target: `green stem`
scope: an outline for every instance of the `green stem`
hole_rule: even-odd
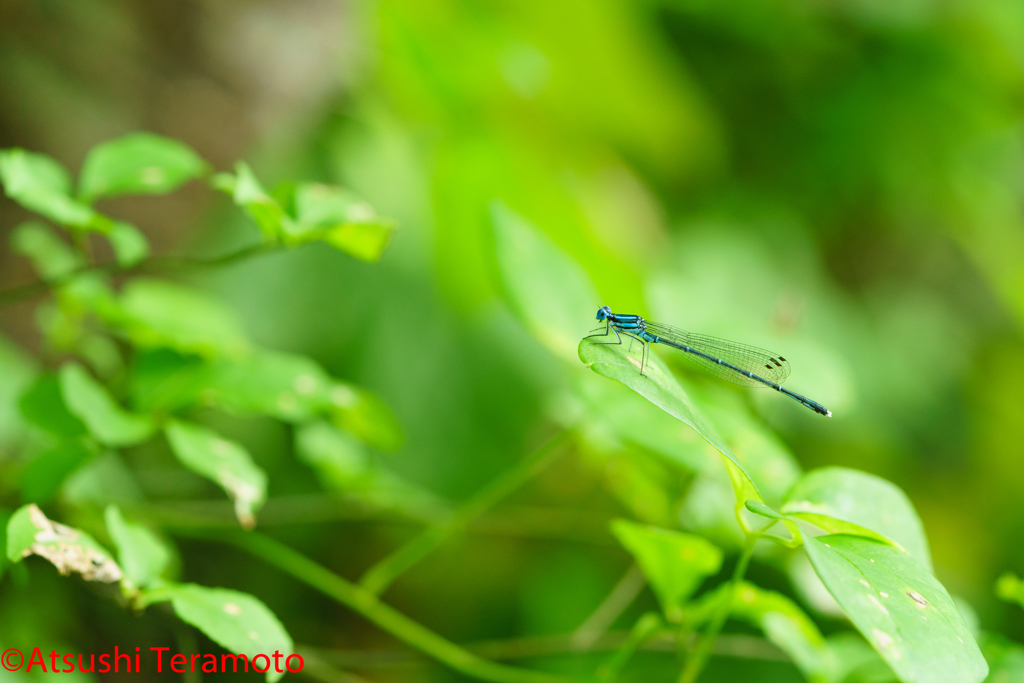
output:
[[[337,575],[296,551],[268,537],[252,532],[237,532],[214,535],[190,532],[189,536],[231,543],[275,566],[352,609],[402,641],[467,676],[495,683],[568,683],[572,680],[561,676],[498,664],[481,658],[447,640],[384,603],[375,595]]]
[[[173,256],[153,257],[126,268],[115,262],[94,266],[86,266],[74,270],[59,279],[47,281],[41,280],[0,291],[0,308],[7,306],[43,293],[54,287],[61,285],[84,273],[125,274],[164,272],[176,272],[222,266],[279,248],[277,245],[258,244],[218,257],[207,259]]]
[[[713,650],[716,638],[724,625],[731,611],[736,594],[750,561],[755,544],[759,537],[759,534],[748,534],[746,542],[732,575],[726,592],[718,609],[696,649],[688,658],[685,666],[677,683],[695,683],[706,664],[708,658]]]
[[[453,512],[445,521],[424,531],[367,570],[360,580],[360,587],[373,594],[379,595],[404,572],[419,562],[454,535],[464,530],[467,525],[539,473],[550,464],[570,434],[570,430],[563,430],[479,491],[461,507]]]

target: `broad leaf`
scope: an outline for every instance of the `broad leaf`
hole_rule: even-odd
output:
[[[169,348],[185,353],[193,353],[206,356],[240,356],[250,347],[240,325],[229,310],[198,292],[172,284],[154,280],[135,279],[125,286],[119,299],[119,308],[115,319],[108,321],[123,330],[135,345],[145,348]]]
[[[55,565],[61,574],[80,573],[85,580],[111,583],[122,579],[121,569],[102,546],[84,532],[53,522],[33,503],[18,509],[7,523],[7,557],[11,562],[16,563],[33,554],[41,556]]]
[[[121,221],[113,221],[112,226],[106,236],[114,251],[115,257],[119,265],[126,268],[135,265],[147,257],[150,251],[148,240],[134,225]]]
[[[554,352],[571,361],[577,341],[592,326],[594,314],[602,303],[588,275],[576,261],[525,219],[500,202],[491,204],[491,219],[494,231],[496,254],[504,288],[511,307],[533,335]]]
[[[251,658],[259,653],[271,657],[271,665],[266,674],[266,680],[271,683],[280,679],[284,675],[275,671],[273,664],[273,654],[278,651],[283,658],[293,653],[293,642],[276,616],[258,599],[248,594],[220,588],[209,588],[193,584],[183,584],[170,586],[167,591],[174,609],[179,618],[201,630],[207,636],[233,654],[244,654]]]
[[[857,628],[885,660],[901,680],[919,683],[944,683],[948,681],[979,683],[988,674],[988,667],[964,619],[944,588],[927,569],[912,557],[892,545],[861,536],[829,535],[815,538],[804,536],[807,552],[817,574]]]
[[[55,495],[66,478],[86,462],[94,453],[79,439],[64,439],[41,453],[28,463],[23,472],[21,486],[23,500],[27,502],[44,503],[48,501]]]
[[[119,564],[124,572],[124,576],[134,587],[145,588],[158,579],[168,566],[171,558],[169,551],[155,534],[142,525],[125,521],[118,507],[110,504],[105,511],[105,520],[107,531],[117,548]]]
[[[636,559],[659,599],[668,619],[674,621],[681,620],[683,603],[699,586],[704,579],[718,572],[722,562],[722,554],[719,549],[701,537],[660,528],[637,524],[623,520],[615,520],[612,525],[612,531],[619,541]]]
[[[232,196],[235,203],[247,212],[260,229],[265,243],[273,243],[280,242],[286,229],[285,225],[290,223],[291,219],[280,204],[264,190],[249,166],[243,162],[237,162],[235,175],[219,174],[212,179],[214,186]]]
[[[75,437],[87,435],[87,428],[80,419],[70,412],[63,397],[59,379],[53,375],[48,374],[40,376],[20,397],[19,408],[23,418],[50,433],[62,437]]]
[[[862,535],[893,543],[907,552],[931,572],[932,568],[930,553],[922,524],[907,496],[895,485],[871,474],[846,468],[830,467],[806,473],[793,487],[787,495],[782,510],[783,514],[804,519],[832,533]]]
[[[63,398],[68,410],[86,425],[91,435],[99,442],[112,447],[122,447],[138,444],[148,439],[154,431],[154,426],[150,418],[129,413],[116,403],[104,386],[99,383],[79,364],[71,362],[62,366],[59,376],[60,385]]]
[[[95,226],[99,215],[88,206],[70,198],[71,181],[69,174],[60,164],[48,156],[15,148],[8,150],[0,151],[0,176],[6,195],[26,208],[42,215],[61,225],[85,229]]]
[[[254,512],[265,502],[267,482],[266,474],[253,461],[251,456],[241,445],[223,438],[213,431],[199,426],[172,420],[164,430],[173,451],[180,461],[191,470],[219,484],[234,501],[236,516],[244,527],[250,528],[255,525]]]
[[[295,213],[293,222],[284,222],[285,238],[289,243],[301,243],[320,240],[363,261],[374,262],[379,259],[395,231],[394,222],[377,215],[373,207],[342,188],[318,183],[300,183],[294,188],[293,204]]]
[[[173,191],[189,180],[206,174],[207,165],[190,147],[176,140],[149,133],[133,133],[120,138],[104,142],[92,148],[84,161],[79,180],[79,196],[85,201],[90,203],[98,198],[132,194],[163,194]]]
[[[630,348],[630,344],[612,345],[601,344],[602,339],[584,338],[579,343],[578,351],[580,359],[596,373],[619,382],[645,398],[659,408],[690,427],[724,456],[726,465],[736,490],[737,508],[747,499],[761,500],[761,496],[751,479],[730,448],[696,407],[663,362],[652,352],[647,355],[646,364],[641,375],[641,347],[638,342]]]
[[[37,221],[29,221],[18,226],[12,233],[10,239],[12,247],[15,251],[31,260],[35,269],[44,280],[51,281],[59,280],[84,265],[84,260],[77,254],[45,224]]]
[[[331,406],[329,413],[336,424],[368,444],[382,450],[395,450],[402,445],[403,435],[401,427],[391,410],[377,396],[358,387],[343,382],[335,381],[329,395]]]

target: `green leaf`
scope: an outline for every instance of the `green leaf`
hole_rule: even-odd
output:
[[[72,572],[80,573],[85,580],[111,583],[122,579],[121,569],[102,546],[84,532],[53,522],[33,503],[18,509],[7,523],[7,557],[11,562],[16,563],[33,554],[41,556],[55,565],[61,574],[66,575]]]
[[[239,161],[236,165],[236,175],[218,174],[214,180],[214,186],[232,195],[234,202],[250,215],[261,231],[264,243],[275,243],[281,241],[283,233],[292,231],[291,219],[280,204],[265,191],[248,165]]]
[[[828,535],[814,538],[804,537],[807,553],[819,577],[857,628],[885,660],[901,680],[919,683],[943,683],[950,681],[977,683],[985,678],[989,669],[964,619],[944,588],[927,569],[912,557],[892,545],[861,536]]]
[[[276,616],[258,599],[248,594],[220,588],[209,588],[193,584],[171,585],[168,591],[174,609],[179,618],[201,630],[204,634],[231,653],[244,654],[251,658],[257,654],[265,654],[272,658],[275,652],[279,652],[284,658],[293,653],[293,642]],[[276,672],[271,658],[271,666],[266,675],[266,680],[272,683],[280,679],[284,674]]]
[[[641,363],[641,348],[637,343],[631,351],[629,345],[606,345],[595,343],[593,339],[584,338],[579,343],[578,351],[580,360],[596,373],[621,383],[694,430],[712,446],[722,454],[735,489],[738,507],[747,499],[762,500],[761,496],[751,479],[732,451],[694,404],[662,361],[653,353],[648,354],[643,375],[640,371]]]
[[[250,347],[240,325],[230,311],[218,303],[193,290],[157,280],[135,279],[126,285],[120,296],[117,313],[111,313],[109,322],[123,330],[134,345],[144,348],[169,348],[185,353],[193,353],[205,356],[240,356]]]
[[[0,450],[8,448],[22,438],[25,428],[23,416],[18,407],[19,398],[32,383],[37,373],[37,369],[32,358],[4,336],[0,336],[0,376],[3,380],[0,384]]]
[[[11,515],[7,510],[0,509],[0,549],[4,550],[0,554],[0,579],[1,581],[10,561],[7,556],[6,552],[7,544],[7,525]]]
[[[1003,601],[1015,603],[1024,608],[1024,583],[1013,572],[1006,572],[1000,576],[997,582],[995,591],[997,596]]]
[[[50,500],[56,493],[66,478],[88,460],[94,454],[81,440],[61,440],[54,446],[41,453],[27,465],[23,473],[21,486],[23,499],[27,502],[44,503]]]
[[[722,554],[719,549],[701,537],[616,519],[612,524],[612,531],[619,541],[636,559],[658,597],[668,620],[677,621],[682,617],[682,605],[706,577],[718,573],[722,562]]]
[[[594,326],[594,314],[602,303],[588,274],[575,260],[525,219],[498,201],[491,204],[491,219],[494,231],[496,255],[504,288],[511,307],[533,335],[555,353],[568,360],[572,359],[577,340]]]
[[[68,410],[85,424],[90,432],[99,442],[112,447],[122,447],[138,444],[148,439],[154,431],[154,426],[150,418],[129,413],[114,401],[104,386],[99,383],[79,364],[70,361],[61,367],[59,377],[62,395]]]
[[[295,214],[295,223],[287,222],[283,224],[286,239],[292,244],[320,240],[363,261],[377,262],[395,231],[394,223],[377,215],[373,207],[343,188],[319,183],[300,183],[294,188],[293,203]]]
[[[892,543],[904,550],[931,572],[932,566],[930,554],[922,523],[907,496],[895,485],[871,474],[846,468],[830,467],[807,472],[790,490],[781,509],[788,516],[802,518],[831,533],[861,535]]]
[[[69,197],[71,183],[69,174],[59,163],[47,156],[15,148],[0,152],[0,179],[3,183],[6,195],[28,209],[40,214],[61,225],[83,229],[93,228],[100,219],[99,215],[88,206]]]
[[[126,578],[134,586],[144,588],[158,580],[169,564],[171,557],[170,553],[157,536],[143,525],[125,521],[117,505],[109,505],[105,511],[106,528],[118,551],[118,560]]]
[[[50,433],[63,437],[74,437],[83,436],[88,433],[86,427],[81,420],[71,413],[65,403],[58,378],[50,374],[40,376],[37,380],[20,398],[19,408],[23,417],[37,426]]]
[[[10,237],[11,246],[18,253],[30,259],[34,267],[43,279],[49,281],[59,280],[84,265],[83,259],[76,253],[46,225],[38,221],[28,221],[15,228]]]
[[[219,484],[234,501],[236,515],[243,527],[250,528],[255,525],[254,512],[265,502],[267,482],[266,474],[253,461],[251,456],[241,445],[223,438],[213,431],[199,426],[172,420],[164,430],[174,453],[187,468]]]
[[[745,504],[746,509],[753,513],[770,519],[781,520],[785,519],[785,517],[758,500],[746,500],[744,506]]]
[[[100,197],[111,197],[128,194],[163,194],[173,191],[189,180],[200,177],[207,172],[208,166],[190,147],[176,140],[144,132],[131,134],[96,145],[88,153],[82,167],[79,183],[79,195],[84,201],[91,203]]]
[[[112,246],[117,263],[124,268],[130,267],[145,259],[151,253],[147,238],[135,226],[122,221],[113,221],[112,227],[106,235]]]
[[[335,423],[369,445],[387,451],[397,450],[403,443],[403,432],[397,419],[385,403],[375,395],[353,385],[335,381],[330,392],[331,409],[330,413]]]

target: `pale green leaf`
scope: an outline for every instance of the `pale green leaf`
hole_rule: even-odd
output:
[[[79,228],[93,227],[99,215],[89,207],[69,197],[71,185],[70,176],[60,164],[48,156],[15,148],[0,152],[0,176],[6,195],[26,208],[42,215],[61,225]]]
[[[98,144],[90,150],[83,164],[79,182],[79,196],[85,201],[90,203],[98,198],[132,194],[163,194],[173,191],[189,180],[200,177],[207,172],[207,165],[190,147],[178,141],[150,133],[132,133],[123,137]]]
[[[732,451],[686,394],[676,379],[656,355],[652,353],[648,355],[643,375],[641,371],[641,347],[636,343],[631,350],[628,344],[610,345],[595,343],[593,338],[584,338],[579,343],[578,351],[580,359],[596,373],[619,382],[645,398],[659,408],[697,432],[701,437],[722,454],[737,494],[738,506],[747,499],[761,500],[761,496],[751,479]]]
[[[263,470],[254,463],[250,454],[241,445],[223,438],[215,432],[200,426],[171,420],[165,428],[165,433],[174,453],[187,468],[219,484],[234,501],[236,516],[244,527],[250,528],[255,525],[255,512],[266,499],[267,477]]]
[[[80,573],[85,580],[111,583],[122,579],[122,571],[106,550],[86,533],[51,521],[35,504],[29,504],[18,509],[7,523],[7,556],[10,561],[16,563],[31,555],[38,555],[53,563],[61,574]]]
[[[395,231],[393,222],[378,216],[371,206],[343,188],[319,183],[300,183],[295,187],[293,198],[295,221],[284,225],[286,239],[293,244],[319,240],[364,261],[377,262]]]
[[[594,325],[594,316],[601,304],[599,296],[586,271],[569,255],[525,219],[500,202],[492,202],[491,217],[495,239],[496,256],[502,280],[510,305],[532,334],[554,352],[570,361],[578,340]]]
[[[240,324],[227,308],[196,291],[161,281],[142,279],[134,279],[125,286],[118,301],[118,309],[109,322],[122,330],[135,345],[145,348],[169,348],[185,353],[193,353],[205,356],[240,356],[250,347]]]
[[[148,240],[134,225],[121,221],[114,221],[110,230],[106,235],[114,251],[115,257],[119,265],[125,268],[135,265],[147,257],[150,252]]]
[[[931,572],[932,565],[930,553],[922,523],[907,496],[894,484],[868,473],[845,468],[829,467],[808,472],[789,490],[781,511],[788,516],[802,518],[832,533],[862,535],[893,543],[907,552]]]
[[[148,439],[154,431],[154,425],[149,417],[132,414],[125,410],[112,398],[103,385],[98,382],[80,365],[70,361],[61,367],[59,378],[62,396],[70,412],[81,420],[87,427],[91,435],[99,442],[112,447],[122,447],[138,444]]]
[[[678,621],[682,616],[682,604],[699,586],[704,579],[719,572],[722,561],[722,552],[702,537],[616,519],[612,525],[612,531],[619,541],[635,558],[659,599],[668,619]]]
[[[261,231],[264,243],[275,243],[281,240],[284,232],[291,230],[291,219],[281,205],[265,191],[248,165],[239,161],[236,165],[236,176],[220,174],[214,179],[214,186],[231,194],[236,205],[240,206],[250,215]]]
[[[945,683],[949,681],[979,683],[988,674],[988,667],[964,619],[944,588],[927,569],[911,556],[889,544],[861,536],[843,535],[804,537],[807,553],[819,577],[856,627],[879,653],[901,680],[919,683]]]
[[[11,233],[10,244],[15,251],[31,260],[35,269],[44,280],[51,281],[59,280],[84,265],[84,260],[76,253],[46,225],[37,221],[30,221],[20,225]]]
[[[117,548],[119,564],[123,570],[125,578],[135,587],[145,588],[158,579],[168,566],[171,556],[169,551],[154,533],[142,525],[125,521],[117,505],[109,505],[105,511],[105,522],[107,531]]]
[[[21,395],[18,405],[21,415],[28,421],[47,432],[62,437],[77,437],[87,435],[87,429],[83,422],[69,411],[62,394],[60,383],[57,377],[50,374],[43,374]]]
[[[266,681],[273,683],[282,677],[283,673],[275,672],[273,656],[276,651],[282,656],[281,663],[283,670],[286,657],[293,653],[293,641],[275,615],[258,599],[248,594],[226,589],[205,587],[193,584],[171,585],[167,590],[177,617],[201,630],[207,636],[233,654],[243,654],[251,658],[259,653],[271,657],[271,665],[266,674]],[[261,657],[260,666],[264,664]]]

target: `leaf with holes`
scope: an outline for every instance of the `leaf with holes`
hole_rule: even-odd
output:
[[[155,134],[142,132],[131,134],[96,145],[89,152],[83,164],[79,181],[79,197],[89,204],[99,198],[133,194],[163,194],[173,191],[189,180],[200,177],[208,171],[208,165],[190,147],[178,141]]]
[[[210,588],[193,584],[178,584],[158,589],[161,599],[169,599],[177,616],[187,623],[199,629],[212,640],[226,649],[229,653],[246,655],[250,660],[258,654],[266,655],[271,663],[265,679],[272,683],[283,677],[283,672],[275,671],[273,655],[279,651],[281,658],[282,670],[287,658],[294,650],[292,639],[274,614],[260,600],[246,593],[220,588]],[[259,667],[265,666],[261,657]]]
[[[66,575],[73,572],[81,574],[85,580],[111,583],[122,579],[122,571],[106,550],[87,534],[79,530],[53,522],[34,503],[18,508],[7,523],[7,557],[14,564],[31,555],[38,555],[53,563],[61,574]]]
[[[142,525],[126,521],[117,506],[109,505],[105,511],[105,522],[107,531],[118,550],[118,560],[126,578],[134,587],[145,588],[158,580],[170,562],[171,556],[169,551],[154,533]]]
[[[616,519],[612,524],[612,531],[619,541],[636,559],[658,597],[668,620],[677,621],[681,620],[683,603],[698,587],[705,578],[718,572],[722,562],[722,552],[702,537]]]
[[[215,432],[200,426],[172,420],[165,428],[165,433],[175,455],[189,469],[219,484],[234,501],[236,515],[243,527],[250,528],[255,525],[254,512],[265,502],[267,482],[266,473],[253,462],[251,456],[241,445],[223,438]]]
[[[93,437],[101,443],[115,448],[138,444],[148,439],[155,430],[151,418],[130,413],[117,404],[107,391],[105,387],[98,382],[80,365],[74,362],[64,363],[60,370],[59,379],[62,396],[69,411],[84,423]]]
[[[807,553],[817,574],[855,626],[879,653],[901,680],[916,683],[943,683],[950,681],[977,683],[986,678],[988,667],[962,615],[944,588],[927,569],[911,556],[890,544],[861,536],[843,535],[804,537]]]
[[[806,520],[831,533],[862,535],[893,543],[907,552],[931,572],[931,558],[922,523],[907,496],[894,484],[868,473],[840,467],[829,467],[808,472],[795,484],[786,496],[781,510],[784,514]]]

